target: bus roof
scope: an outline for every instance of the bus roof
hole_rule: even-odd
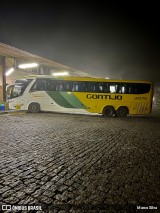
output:
[[[43,78],[50,79],[62,80],[75,81],[91,81],[96,82],[94,81],[101,82],[115,82],[132,83],[153,83],[152,81],[144,80],[130,80],[114,79],[109,79],[94,77],[90,77],[74,76],[60,76],[44,75],[33,75],[31,76],[25,76],[24,79],[33,79],[37,78],[39,79]]]

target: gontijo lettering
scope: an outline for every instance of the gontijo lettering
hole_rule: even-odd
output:
[[[113,100],[122,100],[122,96],[120,95],[103,95],[91,94],[87,94],[86,97],[88,99],[98,99]]]

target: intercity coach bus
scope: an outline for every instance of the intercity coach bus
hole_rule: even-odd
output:
[[[51,111],[57,112],[84,113],[96,113],[101,114],[107,117],[110,117],[114,115],[120,117],[125,117],[128,115],[146,115],[151,113],[152,108],[153,90],[153,86],[152,82],[148,81],[122,80],[111,80],[107,79],[86,77],[70,76],[61,77],[47,76],[35,76],[35,77],[23,79],[16,80],[13,85],[9,85],[7,90],[9,106],[10,109],[16,109],[27,110],[30,112]]]

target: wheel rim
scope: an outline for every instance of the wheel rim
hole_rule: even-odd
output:
[[[39,108],[35,105],[32,105],[31,110],[33,111],[37,111],[38,109]]]
[[[126,111],[125,110],[121,110],[120,113],[121,116],[125,116],[126,115]]]
[[[106,109],[106,115],[111,116],[112,114],[112,110],[110,109]]]
[[[34,103],[32,103],[29,107],[29,111],[32,112],[39,112],[40,110],[40,106],[38,104]]]
[[[127,109],[125,108],[120,108],[119,110],[118,108],[117,115],[120,117],[126,117],[128,113],[127,114]]]
[[[108,117],[112,117],[114,113],[114,109],[110,107],[106,107],[104,110],[103,115]]]

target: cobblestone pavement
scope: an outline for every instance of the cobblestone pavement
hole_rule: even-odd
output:
[[[101,116],[92,116],[50,113],[31,114],[29,113],[15,113],[11,114],[5,114],[0,116],[0,204],[14,205],[18,208],[24,208],[24,213],[29,211],[25,210],[27,205],[32,205],[41,206],[42,210],[37,210],[38,213],[47,212],[51,213],[79,212],[143,212],[142,208],[160,208],[160,173],[160,118],[151,116],[145,117],[129,117],[121,119],[115,117],[111,118],[105,118]],[[152,210],[151,212],[157,211],[159,210]]]

